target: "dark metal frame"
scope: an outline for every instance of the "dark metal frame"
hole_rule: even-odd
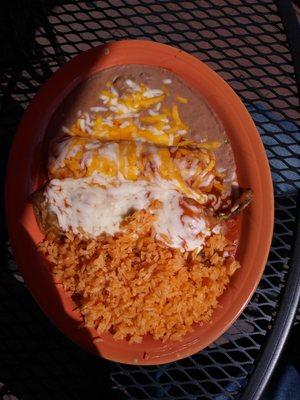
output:
[[[241,399],[244,400],[259,400],[274,372],[285,346],[293,324],[297,311],[300,299],[300,215],[298,215],[297,234],[292,264],[289,271],[289,275],[276,319],[261,357],[257,365],[248,382]]]
[[[298,308],[300,301],[300,214],[299,212],[297,224],[293,259],[284,293],[282,297],[280,308],[268,340],[261,357],[257,365],[248,382],[241,400],[255,400],[260,398],[270,379],[275,370],[290,333]],[[286,32],[290,47],[295,70],[295,74],[298,88],[298,94],[300,94],[300,48],[299,44],[300,32],[300,27],[293,9],[291,1],[281,0],[277,0],[277,4]]]

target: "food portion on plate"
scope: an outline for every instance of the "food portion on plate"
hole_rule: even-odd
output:
[[[94,328],[100,336],[109,332],[116,339],[125,339],[131,342],[141,342],[147,334],[158,340],[179,340],[196,325],[210,321],[213,311],[218,305],[218,298],[225,290],[231,277],[240,266],[235,257],[237,242],[237,214],[248,205],[252,197],[251,189],[243,190],[238,187],[232,150],[218,118],[202,98],[171,72],[160,68],[138,65],[115,66],[101,72],[82,84],[70,94],[52,118],[49,128],[51,137],[46,163],[47,177],[43,186],[31,196],[38,223],[45,236],[38,248],[48,261],[55,278],[70,293],[83,319],[83,326]]]

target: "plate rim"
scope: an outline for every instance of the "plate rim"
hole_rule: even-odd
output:
[[[238,96],[228,84],[214,71],[208,66],[197,58],[181,50],[168,45],[146,40],[123,40],[92,48],[76,56],[53,74],[50,79],[43,84],[34,97],[22,118],[13,141],[10,152],[5,183],[6,217],[10,237],[17,262],[23,275],[28,278],[28,266],[23,264],[19,241],[15,236],[16,225],[20,223],[16,218],[13,211],[13,198],[16,194],[10,183],[16,181],[16,165],[18,150],[21,144],[31,115],[37,111],[39,100],[50,87],[51,90],[51,83],[56,79],[64,76],[69,69],[83,62],[89,56],[93,58],[103,54],[109,56],[110,52],[118,51],[118,49],[148,49],[152,51],[160,51],[167,54],[173,54],[175,58],[183,58],[194,65],[200,65],[212,79],[225,88],[243,114],[247,116],[249,126],[251,126],[251,133],[254,143],[253,148],[257,147],[263,172],[264,186],[262,190],[266,196],[265,201],[269,206],[265,211],[265,230],[267,234],[266,241],[259,268],[249,293],[245,296],[242,304],[232,318],[224,324],[223,328],[219,330],[217,335],[214,335],[202,345],[193,344],[179,352],[170,352],[163,356],[152,357],[151,359],[138,359],[138,365],[147,365],[160,364],[177,360],[191,355],[206,347],[224,333],[234,322],[239,316],[249,301],[256,289],[263,273],[268,256],[273,234],[274,210],[273,185],[268,160],[259,134],[249,113]],[[49,316],[49,310],[40,305],[40,300],[35,287],[29,282],[30,278],[25,280],[32,294],[46,315],[65,335],[78,344],[77,335],[73,336],[59,325],[54,317]],[[132,357],[130,363],[127,357],[117,358],[102,352],[103,357],[110,360],[124,363],[133,364]],[[60,92],[59,98],[63,99],[72,85],[76,86],[78,81],[74,80]],[[94,75],[92,71],[88,76]],[[92,353],[94,349],[88,348]],[[94,73],[99,72],[98,68]]]

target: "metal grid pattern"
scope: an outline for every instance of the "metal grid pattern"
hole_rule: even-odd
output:
[[[155,367],[133,367],[111,363],[91,356],[68,341],[50,324],[29,295],[14,263],[6,233],[2,230],[2,260],[0,274],[0,383],[0,397],[9,391],[20,399],[97,399],[101,397],[117,399],[210,399],[218,400],[235,399],[241,396],[272,328],[281,299],[281,289],[285,287],[291,254],[297,209],[297,195],[300,182],[297,135],[300,129],[300,114],[297,108],[297,91],[292,62],[283,27],[276,6],[272,0],[167,1],[145,0],[111,0],[90,2],[36,2],[29,10],[24,0],[10,5],[8,1],[4,7],[6,30],[11,42],[4,49],[5,58],[0,59],[1,117],[1,178],[3,182],[8,152],[14,132],[26,107],[42,83],[61,65],[82,51],[109,41],[127,38],[148,39],[171,44],[191,53],[207,63],[227,81],[242,98],[259,129],[271,166],[275,192],[276,214],[274,237],[268,263],[262,280],[252,300],[236,323],[210,347],[196,355],[168,365]]]

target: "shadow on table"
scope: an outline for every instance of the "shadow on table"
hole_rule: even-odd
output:
[[[282,354],[280,362],[275,371],[270,383],[261,400],[300,400],[300,348],[299,344],[300,332],[300,323],[293,328],[288,342]]]
[[[73,399],[110,398],[109,393],[111,385],[109,374],[114,364],[103,359],[93,356],[75,345],[61,334],[44,315],[38,307],[26,288],[10,254],[4,212],[4,183],[8,154],[15,131],[26,107],[26,99],[11,97],[14,90],[13,84],[17,82],[23,69],[28,71],[38,84],[42,84],[51,74],[51,70],[42,60],[42,50],[34,39],[35,30],[41,20],[52,7],[49,2],[35,2],[28,8],[28,2],[20,0],[13,2],[3,2],[0,20],[0,43],[1,47],[0,66],[1,72],[8,71],[10,79],[8,85],[4,80],[1,89],[2,98],[0,102],[1,154],[0,164],[1,196],[0,269],[0,397],[9,392],[21,399]],[[41,62],[42,69],[37,73],[31,63],[32,58]]]

